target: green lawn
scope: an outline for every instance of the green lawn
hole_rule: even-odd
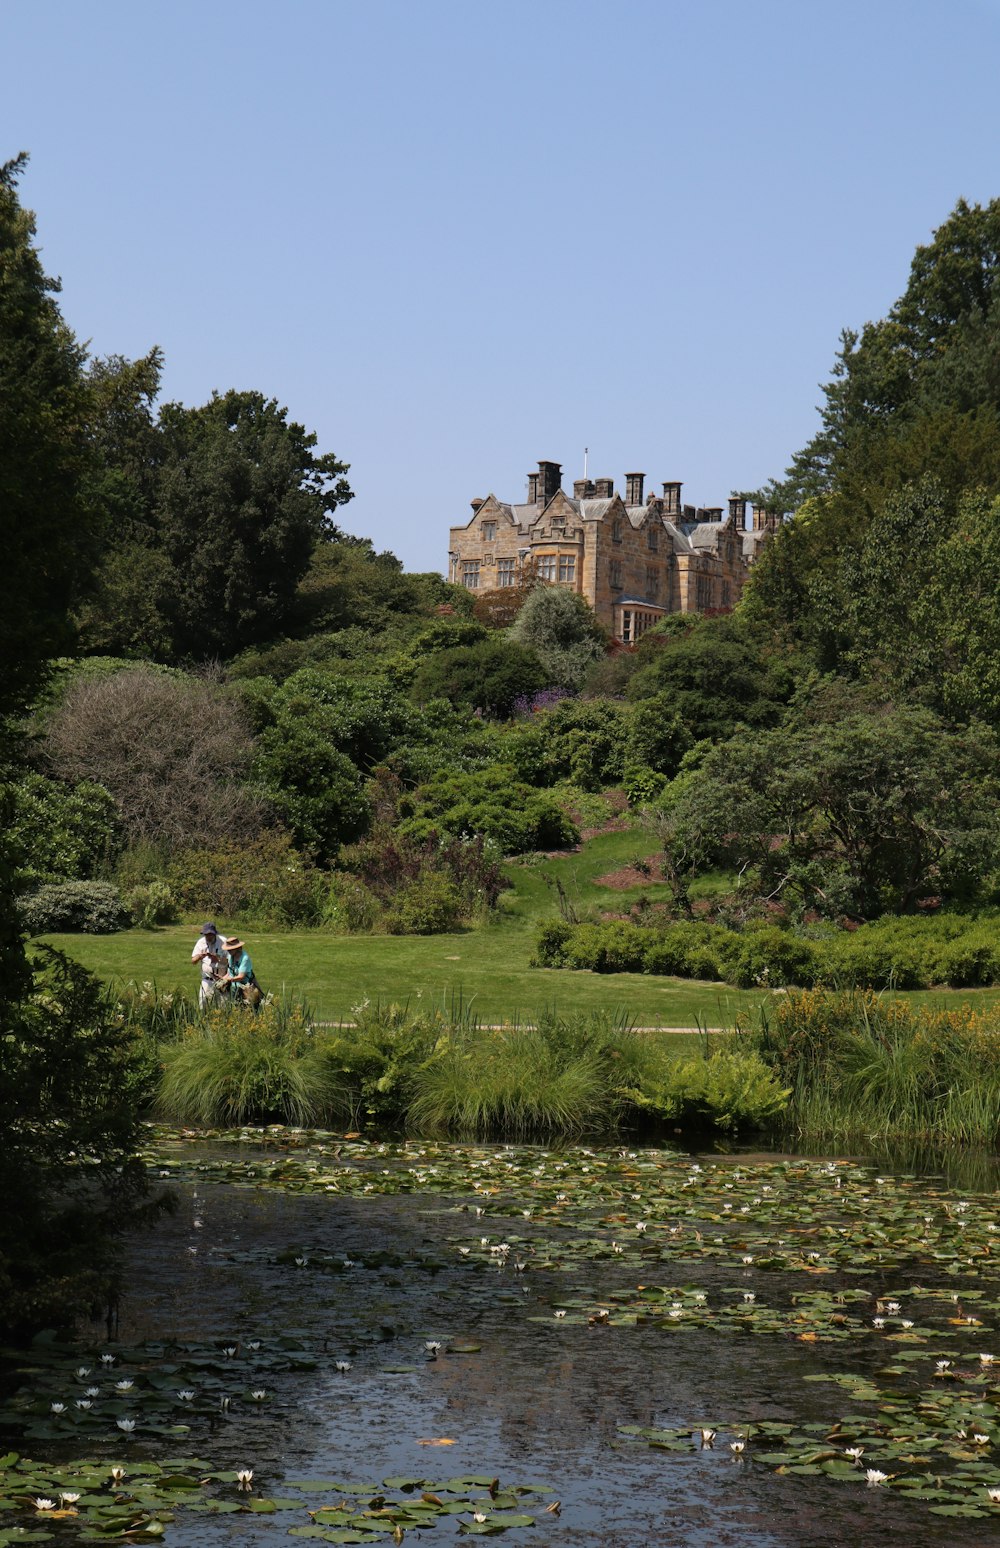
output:
[[[624,908],[641,894],[653,901],[667,894],[664,886],[646,881],[624,890],[601,884],[599,879],[657,851],[656,839],[638,828],[598,834],[578,852],[554,857],[532,856],[506,867],[513,889],[503,895],[499,918],[486,928],[439,936],[338,936],[317,930],[245,932],[259,978],[266,990],[286,990],[304,998],[320,1020],[352,1020],[352,1007],[364,999],[450,1008],[460,1002],[486,1021],[531,1020],[546,1007],[568,1016],[602,1010],[626,1012],[635,1024],[654,1027],[730,1026],[770,997],[762,991],[743,991],[721,984],[635,974],[605,974],[529,967],[538,922],[559,913],[557,877],[569,906],[579,911]],[[106,980],[153,980],[162,988],[197,992],[198,974],[189,961],[199,921],[186,925],[106,936],[61,935],[47,938]],[[1000,989],[914,992],[899,996],[916,1003],[953,1006],[967,1000],[983,1007],[1000,1002]]]
[[[640,1026],[729,1026],[738,1015],[753,1008],[764,996],[722,985],[627,974],[604,975],[529,967],[537,924],[560,910],[554,878],[558,877],[571,907],[579,909],[623,907],[642,891],[653,899],[667,892],[661,885],[645,883],[625,891],[599,885],[599,878],[657,850],[655,839],[640,829],[598,834],[578,852],[554,857],[534,856],[506,867],[513,889],[503,895],[499,919],[484,929],[434,936],[338,936],[319,930],[245,932],[261,983],[269,990],[287,990],[305,998],[319,1019],[351,1019],[353,1006],[364,998],[449,1008],[460,1001],[485,1020],[530,1019],[547,1007],[567,1015],[601,1010],[624,1011]],[[187,925],[106,936],[59,935],[46,938],[107,980],[153,980],[162,988],[197,992],[198,974],[189,961],[199,921]]]

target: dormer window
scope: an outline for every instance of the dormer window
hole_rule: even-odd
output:
[[[482,537],[484,541],[489,542],[495,541],[496,537],[496,521],[484,521],[482,524]]]

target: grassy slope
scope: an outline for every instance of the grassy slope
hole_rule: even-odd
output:
[[[564,1015],[623,1009],[639,1026],[730,1026],[737,1016],[750,1014],[768,996],[723,985],[644,975],[573,972],[528,967],[538,922],[559,913],[554,878],[559,877],[571,905],[581,912],[594,907],[617,909],[642,892],[654,901],[667,890],[656,883],[622,892],[596,884],[601,876],[655,851],[655,839],[639,830],[598,834],[579,852],[554,858],[534,857],[507,867],[514,889],[504,895],[500,920],[484,929],[430,937],[343,937],[320,931],[246,932],[261,983],[270,990],[286,989],[304,997],[318,1017],[331,1020],[351,1019],[351,1007],[364,999],[448,1007],[461,1002],[484,1020],[530,1019],[547,1006]],[[102,937],[69,935],[48,938],[105,979],[154,980],[161,988],[197,991],[197,974],[188,960],[198,931],[195,924]],[[951,1003],[967,999],[982,1004],[1000,1001],[1000,990],[907,994],[901,997],[918,1002]]]

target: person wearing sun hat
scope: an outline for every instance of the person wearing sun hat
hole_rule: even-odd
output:
[[[225,939],[224,944],[228,959],[228,971],[223,981],[229,987],[235,1003],[257,1009],[263,996],[255,978],[252,960],[246,946],[239,937],[234,935]]]
[[[192,952],[192,962],[201,964],[201,980],[199,994],[199,1007],[202,1011],[215,1000],[220,988],[220,977],[225,965],[225,956],[222,943],[214,922],[209,920],[202,924],[200,936]]]

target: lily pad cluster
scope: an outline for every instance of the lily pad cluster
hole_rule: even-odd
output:
[[[523,1511],[526,1500],[552,1517],[558,1513],[558,1503],[546,1505],[542,1497],[551,1492],[541,1485],[502,1486],[499,1479],[476,1475],[438,1480],[431,1478],[392,1478],[376,1484],[319,1479],[283,1482],[284,1495],[271,1496],[257,1492],[252,1469],[216,1471],[201,1459],[181,1458],[161,1462],[80,1460],[56,1465],[33,1462],[12,1452],[0,1458],[0,1545],[29,1542],[66,1541],[69,1528],[74,1542],[150,1542],[162,1539],[177,1516],[190,1513],[237,1516],[282,1515],[288,1535],[341,1544],[401,1542],[408,1529],[427,1529],[448,1520],[464,1535],[494,1535],[534,1524],[536,1517]]]

